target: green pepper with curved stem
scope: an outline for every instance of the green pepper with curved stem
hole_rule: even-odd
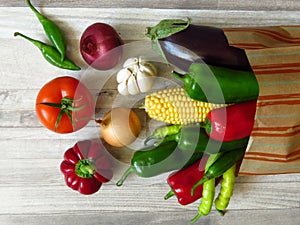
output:
[[[163,143],[167,143],[175,140],[178,144],[178,148],[182,150],[182,151],[202,153],[213,154],[220,152],[225,152],[233,150],[239,148],[244,148],[248,145],[249,137],[244,138],[226,142],[222,142],[211,138],[207,135],[205,130],[201,124],[193,124],[191,125],[182,126],[180,130],[179,128],[177,133],[174,133],[174,129],[172,126],[168,126],[162,127],[158,129],[158,133],[155,131],[151,136],[146,139],[148,142],[153,137],[164,138],[155,144],[158,145]],[[169,135],[167,129],[171,129],[170,130],[171,135]],[[161,129],[165,129],[163,133],[160,132]],[[178,128],[178,126],[175,127]]]
[[[203,186],[202,199],[201,203],[198,208],[198,213],[191,221],[191,223],[195,223],[201,216],[206,216],[210,213],[215,195],[215,179],[211,179],[205,182],[204,182]]]
[[[22,34],[18,32],[16,32],[15,31],[14,36],[20,36],[31,42],[33,44],[38,48],[39,48],[45,59],[51,64],[57,67],[70,70],[80,70],[80,66],[79,68],[77,65],[67,58],[65,58],[62,62],[60,59],[60,55],[58,51],[52,46],[46,44],[40,41],[33,39]]]
[[[213,66],[200,63],[194,63],[190,65],[188,73],[184,74],[180,74],[176,72],[172,72],[174,76],[183,82],[184,88],[189,97],[195,100],[206,102],[222,104],[225,103],[235,103],[249,101],[257,99],[259,94],[259,88],[258,83],[254,74],[252,71],[245,71],[229,69],[224,67]]]
[[[158,146],[153,146],[142,149],[135,152],[131,160],[131,164],[117,183],[117,186],[121,186],[128,176],[133,173],[141,177],[151,177],[159,175],[163,173],[187,167],[201,158],[203,155],[198,153],[192,154],[189,152],[184,152],[177,148],[177,142],[173,141],[171,142],[165,143]]]
[[[238,149],[223,153],[223,154],[214,161],[209,167],[202,178],[192,187],[191,192],[192,196],[197,187],[207,181],[211,179],[213,179],[217,178],[221,176],[228,170],[233,166],[240,160],[243,158],[245,152],[245,148],[242,148]]]
[[[63,61],[65,57],[66,47],[66,42],[63,34],[61,30],[56,23],[46,17],[36,10],[31,3],[30,0],[26,0],[27,3],[30,8],[34,13],[35,14],[42,25],[46,34],[53,45],[57,50],[60,54],[60,59],[61,63]]]
[[[210,179],[203,183],[202,198],[202,200],[198,208],[198,212],[196,216],[191,220],[191,223],[195,223],[199,218],[203,216],[207,216],[210,212],[211,211],[215,195],[215,180],[217,179]],[[205,172],[204,170],[205,174],[209,168],[222,154],[223,153],[217,153],[219,154],[214,154],[210,155],[207,162],[206,161]],[[191,192],[191,195],[194,196],[195,192]]]

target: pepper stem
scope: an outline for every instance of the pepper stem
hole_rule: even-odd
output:
[[[94,161],[90,159],[81,159],[83,160],[79,160],[75,166],[75,172],[77,176],[84,178],[92,178],[96,172],[93,165],[94,163]]]
[[[185,75],[183,74],[181,74],[175,71],[173,71],[172,75],[176,78],[182,81],[184,81]]]
[[[25,39],[32,43],[33,44],[41,50],[43,47],[44,45],[45,44],[37,40],[31,38],[19,32],[15,32],[14,35],[15,36],[20,36]]]
[[[175,196],[175,194],[173,190],[171,189],[164,197],[165,201],[166,200],[174,196]]]
[[[122,185],[128,176],[135,171],[134,168],[135,167],[130,166],[124,173],[120,179],[116,184],[118,186],[122,186]]]
[[[200,123],[200,127],[204,128],[207,133],[210,134],[212,133],[212,128],[210,120],[207,118],[206,117],[205,122]]]
[[[26,0],[26,2],[30,9],[32,10],[39,20],[45,19],[44,18],[44,16],[31,4],[30,0]]]
[[[192,219],[191,218],[191,223],[195,223],[202,215],[203,214],[199,213]]]
[[[195,183],[191,189],[191,196],[194,196],[195,189],[199,186],[203,184],[205,182],[211,179],[209,177],[204,175],[202,178],[203,179],[200,179],[196,184]]]

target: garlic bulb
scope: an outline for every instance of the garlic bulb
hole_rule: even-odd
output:
[[[124,62],[123,67],[117,74],[116,78],[118,83],[118,88],[117,86],[118,92],[122,95],[134,95],[145,92],[149,91],[152,87],[154,83],[154,79],[157,74],[157,70],[153,64],[142,59],[141,57],[137,58],[133,57],[128,59]]]

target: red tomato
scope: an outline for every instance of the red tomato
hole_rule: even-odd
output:
[[[36,113],[41,123],[47,128],[58,133],[70,133],[78,130],[84,127],[90,120],[94,112],[94,101],[93,97],[87,87],[77,79],[69,76],[65,76],[56,78],[45,84],[40,90],[36,99]]]

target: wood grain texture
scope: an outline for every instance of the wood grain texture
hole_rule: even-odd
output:
[[[264,0],[266,1],[254,0],[250,1],[244,0],[197,0],[191,1],[187,0],[177,1],[170,0],[160,1],[161,0],[143,1],[129,0],[125,1],[119,0],[115,1],[95,0],[87,1],[89,2],[74,0],[64,0],[66,1],[53,0],[41,1],[35,0],[30,1],[35,5],[39,7],[53,7],[76,8],[80,8],[84,7],[89,8],[144,8],[167,9],[195,9],[232,10],[268,10],[266,11],[275,10],[287,10],[296,11],[300,9],[300,5],[299,1],[293,0]],[[9,0],[4,0],[0,2],[0,6],[18,7],[22,6],[22,7],[26,6],[25,0],[15,0],[7,1]]]
[[[65,224],[69,224],[80,225],[84,223],[85,225],[106,224],[111,225],[120,224],[124,225],[141,224],[145,222],[150,225],[170,225],[174,224],[179,225],[184,225],[188,224],[189,219],[195,215],[194,212],[183,210],[175,210],[172,212],[158,212],[154,214],[151,212],[104,212],[100,214],[98,211],[81,212],[71,213],[59,213],[54,216],[44,214],[10,215],[5,215],[0,217],[0,220],[5,222],[5,224],[19,225],[23,223],[35,225],[44,224],[54,225],[61,224],[63,220]],[[299,225],[299,209],[289,209],[285,210],[275,209],[273,210],[231,210],[231,213],[222,218],[217,212],[212,212],[209,216],[202,218],[202,222],[196,224],[239,224],[241,223],[231,221],[242,221],[242,223],[246,225],[261,224],[270,224],[279,225],[285,224],[294,225]]]
[[[75,224],[81,225],[108,224],[170,224],[174,225],[189,224],[189,220],[195,215],[199,201],[184,207],[178,204],[175,198],[165,201],[162,196],[170,190],[165,181],[168,173],[149,179],[141,178],[131,175],[122,187],[116,187],[115,183],[127,166],[133,149],[140,145],[139,141],[122,152],[114,147],[109,150],[116,159],[117,168],[113,181],[103,186],[99,192],[92,196],[82,196],[66,187],[59,167],[64,151],[77,141],[92,137],[99,137],[99,129],[92,120],[86,128],[74,134],[58,135],[45,129],[36,118],[34,108],[36,95],[41,85],[57,76],[68,75],[80,78],[89,83],[95,75],[103,78],[103,83],[92,82],[93,93],[97,99],[97,113],[99,117],[114,104],[124,104],[124,99],[116,98],[115,81],[111,74],[97,73],[86,66],[79,53],[78,45],[80,36],[84,29],[93,22],[100,21],[113,25],[127,43],[138,40],[149,44],[144,34],[145,27],[155,25],[159,20],[167,18],[192,18],[193,23],[221,27],[261,26],[276,25],[300,25],[300,2],[296,0],[274,0],[258,1],[234,0],[160,1],[156,0],[150,1],[83,1],[79,0],[53,1],[31,1],[44,13],[62,27],[68,41],[68,56],[84,69],[79,72],[70,72],[56,68],[45,62],[40,53],[34,46],[19,38],[13,38],[13,33],[17,31],[47,42],[41,26],[30,10],[25,5],[25,1],[3,0],[0,4],[0,133],[1,154],[0,165],[0,224],[11,225],[27,224],[32,225],[45,224],[49,225],[56,224],[64,225]],[[285,174],[285,175],[237,177],[234,195],[230,204],[228,213],[222,218],[214,209],[210,215],[199,220],[196,224],[241,225],[271,224],[278,225],[298,225],[300,220],[300,174]],[[176,85],[170,77],[165,77],[155,87],[159,89],[169,84]],[[144,120],[150,123],[147,133],[158,124],[148,120],[141,110],[138,115]],[[137,104],[131,99],[126,99],[132,104]]]

